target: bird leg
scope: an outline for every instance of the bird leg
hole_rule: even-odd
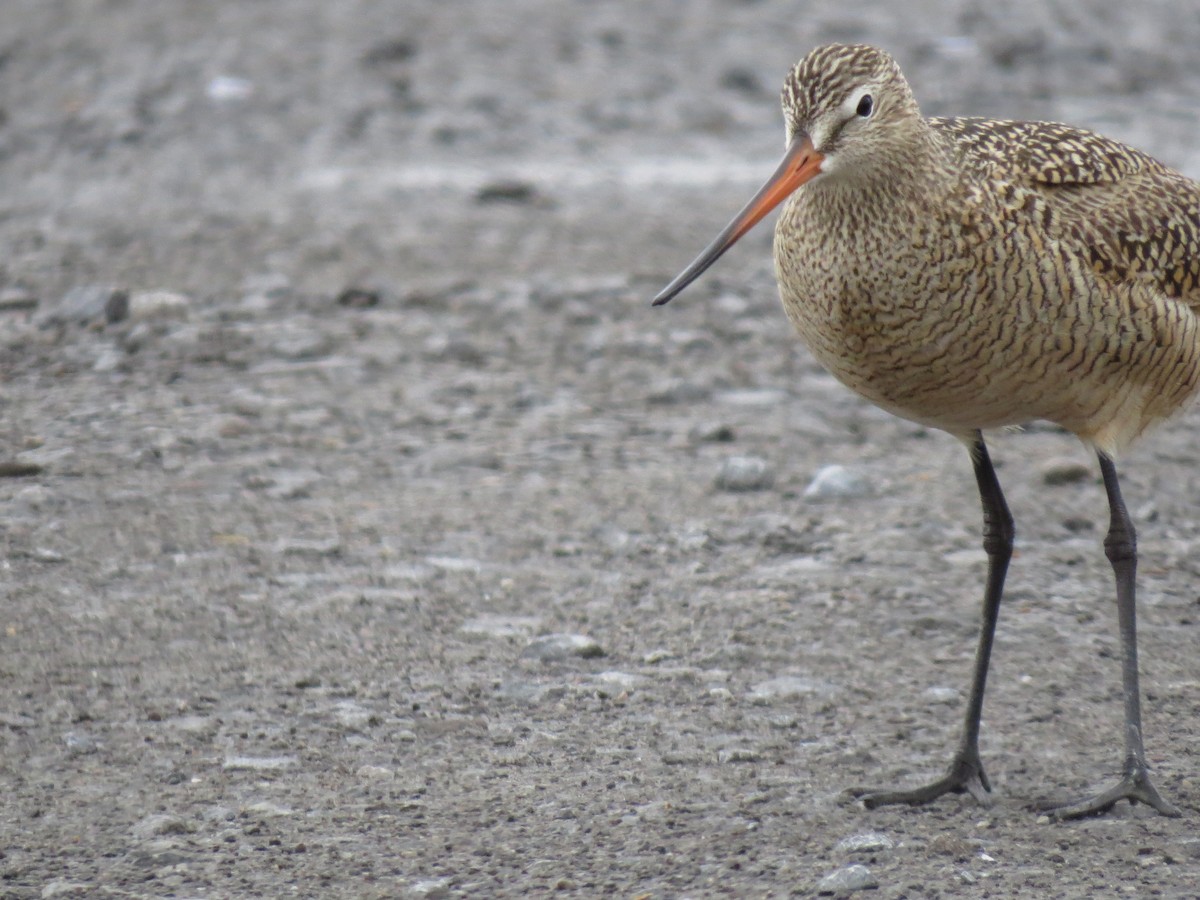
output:
[[[991,787],[979,757],[978,742],[983,701],[995,629],[1007,570],[1012,553],[1014,534],[1013,522],[982,436],[977,431],[971,454],[983,511],[983,546],[988,558],[988,573],[983,603],[982,620],[963,732],[959,747],[945,775],[929,784],[915,789],[878,791],[859,788],[851,789],[850,793],[861,799],[868,809],[887,804],[904,804],[917,805],[929,802],[947,793],[969,792],[981,804],[989,804]]]
[[[1111,458],[1101,452],[1099,460],[1110,508],[1110,527],[1103,546],[1115,573],[1118,617],[1121,642],[1124,703],[1124,744],[1125,756],[1122,778],[1116,785],[1094,797],[1073,804],[1047,809],[1048,815],[1059,820],[1080,818],[1107,812],[1119,799],[1145,803],[1163,815],[1173,817],[1181,816],[1181,811],[1160,796],[1151,781],[1145,756],[1142,736],[1136,634],[1135,580],[1137,560],[1135,531],[1121,494],[1114,464]]]

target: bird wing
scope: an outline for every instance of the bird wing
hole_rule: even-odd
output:
[[[931,119],[933,129],[949,139],[961,163],[996,180],[1033,189],[1051,210],[1061,237],[1082,243],[1095,271],[1116,283],[1135,281],[1148,284],[1168,296],[1200,310],[1200,185],[1132,147],[1089,131],[1055,123],[1005,121],[971,118]]]

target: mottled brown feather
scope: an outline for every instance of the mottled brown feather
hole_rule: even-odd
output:
[[[1150,426],[1180,410],[1200,386],[1200,186],[1136,149],[1091,132],[1059,124],[966,118],[924,119],[895,60],[873,47],[832,45],[815,50],[792,70],[783,88],[783,106],[789,136],[808,135],[823,158],[822,174],[791,195],[776,227],[775,257],[783,303],[789,317],[819,361],[848,386],[885,409],[969,439],[976,430],[1046,418],[1113,455]],[[865,90],[873,94],[875,111],[870,117],[855,117],[853,106]]]
[[[1037,190],[1053,208],[1066,232],[1084,244],[1095,269],[1113,280],[1136,279],[1149,282],[1169,296],[1200,308],[1200,185],[1136,149],[1093,132],[1058,123],[1006,121],[978,118],[929,118],[930,127],[952,138],[964,166],[977,166],[989,177],[1021,183]]]

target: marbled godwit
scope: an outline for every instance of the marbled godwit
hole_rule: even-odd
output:
[[[968,446],[981,499],[988,566],[981,630],[961,741],[945,776],[915,790],[854,791],[868,805],[928,802],[948,792],[966,792],[986,803],[991,791],[978,751],[980,720],[993,637],[1013,543],[1013,522],[985,445],[981,430],[1041,419],[1058,423],[1096,450],[1110,509],[1110,526],[1103,546],[1115,573],[1124,693],[1124,763],[1121,781],[1096,796],[1048,811],[1061,819],[1104,813],[1120,799],[1145,803],[1168,817],[1181,812],[1161,797],[1149,777],[1142,738],[1135,622],[1136,533],[1121,496],[1114,459],[1133,439],[1183,406],[1200,384],[1200,185],[1130,147],[1090,132],[1058,124],[963,118],[924,118],[900,69],[889,55],[869,46],[831,45],[814,50],[789,73],[782,92],[788,149],[776,172],[708,248],[654,299],[655,306],[670,301],[774,207],[787,200],[775,230],[774,255],[784,310],[815,357],[844,384],[889,412],[951,433]]]

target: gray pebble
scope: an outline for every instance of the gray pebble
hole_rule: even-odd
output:
[[[948,686],[930,686],[923,691],[923,696],[932,701],[942,703],[956,703],[959,699],[959,690]]]
[[[264,818],[270,818],[290,816],[294,814],[294,810],[288,807],[268,801],[260,801],[244,806],[242,810],[243,813],[258,816]]]
[[[95,737],[86,733],[72,731],[63,735],[63,741],[69,754],[75,756],[85,755],[98,752],[99,744]]]
[[[77,896],[81,897],[88,895],[92,889],[92,884],[73,882],[62,879],[56,879],[45,884],[40,893],[40,897],[45,899],[52,898]]]
[[[834,847],[834,852],[845,853],[876,853],[892,849],[895,845],[893,840],[886,835],[878,832],[865,832],[848,836],[840,840]]]
[[[92,371],[99,373],[115,372],[126,358],[126,354],[120,350],[114,347],[103,347],[99,352],[95,360],[92,365]]]
[[[1084,463],[1070,458],[1056,458],[1045,461],[1039,468],[1040,473],[1043,483],[1049,486],[1057,486],[1078,483],[1088,480],[1092,474],[1091,468]]]
[[[132,826],[132,832],[135,837],[141,840],[167,835],[186,834],[189,830],[183,819],[174,815],[162,813],[147,816]]]
[[[342,290],[337,296],[335,302],[341,306],[354,309],[361,309],[372,308],[378,305],[381,299],[381,292],[377,289],[351,286]]]
[[[762,757],[758,751],[748,748],[730,748],[730,749],[719,751],[718,756],[718,761],[722,763],[751,763],[760,761]]]
[[[647,396],[647,402],[665,405],[685,404],[706,401],[712,393],[708,387],[694,382],[683,380],[668,380],[651,388]]]
[[[460,631],[465,634],[493,638],[504,638],[528,635],[541,625],[540,617],[523,616],[485,615],[464,622],[460,627]]]
[[[562,694],[561,688],[524,681],[510,681],[501,685],[497,692],[498,696],[502,699],[518,703],[529,704],[538,704],[552,694]]]
[[[112,285],[77,285],[66,291],[56,303],[43,304],[34,321],[40,326],[59,324],[70,324],[85,325],[102,322],[113,323],[127,318],[129,297],[128,293]]]
[[[836,463],[820,468],[802,494],[807,499],[814,500],[854,498],[868,496],[871,492],[870,482],[860,473]]]
[[[448,897],[450,893],[450,879],[446,878],[419,881],[409,887],[409,893],[413,896],[427,898],[431,900]]]
[[[797,676],[782,676],[753,685],[748,698],[753,702],[759,704],[767,704],[779,699],[788,699],[801,696],[826,695],[834,693],[835,689],[830,683]]]
[[[269,345],[270,352],[281,358],[294,361],[311,360],[326,356],[333,350],[334,342],[331,336],[319,330],[303,328],[289,328],[276,335]]]
[[[272,550],[279,555],[292,556],[319,557],[327,557],[340,555],[342,548],[339,538],[313,539],[281,538],[272,544]]]
[[[718,470],[715,481],[716,487],[722,490],[737,492],[767,489],[774,483],[774,473],[766,460],[760,457],[744,456],[733,456],[725,459]]]
[[[716,402],[743,408],[760,409],[775,409],[787,403],[788,395],[786,391],[768,388],[766,389],[737,389],[722,391],[714,397]]]
[[[201,715],[188,715],[168,720],[168,724],[185,734],[189,734],[203,737],[212,735],[218,730],[219,724],[213,717]]]
[[[392,769],[387,767],[367,764],[359,767],[356,771],[356,775],[361,779],[369,781],[392,781],[396,775]]]
[[[496,203],[503,202],[521,204],[533,202],[537,197],[537,189],[531,182],[515,179],[498,179],[482,186],[476,191],[475,198],[478,203]]]
[[[278,770],[291,766],[297,762],[296,757],[290,756],[258,757],[242,756],[230,756],[225,758],[223,768],[227,770]]]
[[[312,488],[321,481],[322,476],[317,472],[310,470],[279,470],[271,473],[269,483],[266,489],[266,495],[274,499],[290,500],[308,497]]]
[[[625,690],[631,690],[644,680],[642,676],[635,674],[612,670],[600,673],[593,678],[593,683],[612,689]]]
[[[605,656],[604,651],[598,643],[588,636],[576,634],[552,634],[537,638],[528,644],[521,654],[521,658],[549,662],[563,661],[573,657],[586,659]]]
[[[860,864],[854,864],[825,875],[816,886],[819,894],[837,894],[878,887],[878,883],[868,867]]]
[[[38,297],[27,289],[18,286],[5,288],[0,291],[0,312],[30,310],[35,309],[38,304]]]
[[[721,422],[710,422],[697,425],[689,430],[689,437],[695,442],[732,442],[736,440],[736,432],[732,425]]]
[[[164,290],[136,292],[128,298],[127,313],[130,321],[173,320],[182,319],[187,317],[191,301],[186,295]]]

